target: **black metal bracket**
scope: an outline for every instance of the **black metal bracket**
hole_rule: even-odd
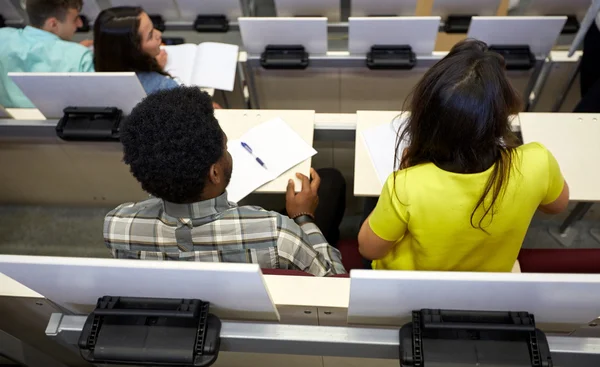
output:
[[[192,299],[135,298],[104,296],[98,300],[95,310],[88,317],[82,331],[78,344],[82,356],[85,360],[94,364],[132,364],[136,365],[204,367],[212,365],[217,359],[220,347],[220,335],[221,323],[219,318],[209,313],[209,303]]]
[[[86,33],[90,31],[91,29],[88,18],[85,15],[81,14],[79,16],[82,22],[82,26],[78,28],[77,28],[76,32],[79,33]]]
[[[534,316],[526,312],[467,311],[449,310],[434,310],[425,309],[412,312],[412,322],[405,325],[400,329],[400,367],[422,367],[442,361],[447,364],[467,366],[489,365],[547,367],[553,367],[550,351],[545,334],[536,328]]]
[[[165,22],[162,16],[160,15],[149,15],[155,29],[159,30],[160,32],[164,32],[166,28]]]
[[[198,15],[194,23],[194,29],[198,32],[221,32],[223,33],[229,31],[229,21],[225,15]]]
[[[78,141],[119,141],[119,129],[123,119],[123,115],[120,109],[113,107],[68,107],[63,110],[64,114],[57,124],[56,128],[57,136],[63,140]]]
[[[445,22],[444,27],[444,31],[447,33],[468,33],[469,25],[470,27],[471,20],[474,15],[449,15]]]
[[[489,48],[490,51],[496,52],[503,56],[507,70],[528,70],[534,67],[536,62],[536,58],[535,57],[530,50],[529,46],[523,45],[525,46],[514,45],[516,46],[491,45]]]
[[[389,45],[385,46],[379,45],[375,45],[371,47],[371,51],[367,55],[366,62],[368,69],[404,70],[412,69],[416,63],[416,58],[415,54],[412,50],[411,46],[407,45]]]
[[[580,25],[579,21],[575,15],[567,15],[567,20],[561,32],[561,34],[575,34],[579,31]]]
[[[304,47],[300,45],[268,45],[265,50],[261,55],[260,63],[263,68],[268,69],[306,69],[309,64],[309,56]]]

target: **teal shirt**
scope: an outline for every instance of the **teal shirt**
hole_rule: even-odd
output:
[[[9,108],[35,108],[31,102],[12,81],[8,76],[7,72],[94,72],[93,53],[87,48],[77,43],[64,41],[54,34],[28,26],[22,29],[17,29],[9,27],[0,28],[0,105]]]

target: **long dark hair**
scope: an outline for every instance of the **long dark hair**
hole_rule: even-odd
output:
[[[394,163],[400,161],[401,169],[431,162],[441,169],[456,173],[467,174],[483,172],[494,167],[470,218],[471,226],[484,230],[482,223],[485,217],[490,215],[489,223],[493,219],[495,203],[504,192],[510,178],[514,149],[519,144],[510,127],[510,117],[522,110],[522,100],[506,77],[504,59],[498,54],[489,50],[484,42],[473,40],[465,40],[454,46],[449,54],[427,71],[405,103],[406,118],[404,128],[398,131]],[[398,150],[402,141],[408,142],[408,147],[400,159]],[[483,214],[477,222],[474,218],[479,207],[483,207]]]
[[[143,9],[139,7],[113,7],[102,11],[98,16],[94,25],[94,58],[95,70],[101,72],[124,72],[128,71],[141,72],[156,72],[168,76],[155,59],[141,50],[141,40],[138,31],[140,24],[140,19]]]

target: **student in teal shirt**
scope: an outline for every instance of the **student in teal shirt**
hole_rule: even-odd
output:
[[[70,41],[73,37],[76,30],[82,24],[79,15],[82,5],[82,0],[27,0],[26,5],[30,25],[22,29],[17,29],[8,27],[0,29],[0,105],[9,108],[35,108],[31,102],[10,79],[6,73],[13,72],[94,72],[93,55],[89,49],[79,44]]]

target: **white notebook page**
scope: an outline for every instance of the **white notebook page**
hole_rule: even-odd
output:
[[[233,169],[231,181],[227,189],[229,201],[237,202],[261,186],[278,177],[293,167],[318,153],[308,144],[284,121],[280,117],[254,127],[247,132],[239,139],[228,141],[228,150],[233,160]],[[248,144],[253,150],[254,156],[242,147],[241,142]],[[260,165],[253,156],[260,158],[265,164],[266,168]]]
[[[362,134],[363,139],[380,181],[383,185],[389,176],[393,172],[399,168],[399,160],[403,152],[407,145],[406,142],[402,142],[398,150],[398,160],[394,166],[394,153],[398,128],[400,128],[401,120],[395,119],[393,122],[380,125],[363,131]]]
[[[191,79],[191,83],[195,85],[229,91],[233,90],[237,68],[237,64],[239,48],[237,45],[209,42],[204,42],[198,46],[196,60],[194,70]]]
[[[187,86],[192,85],[192,76],[196,62],[198,46],[194,44],[182,44],[184,45],[164,46],[162,47],[167,53],[167,63],[165,67],[165,71],[175,78],[179,83]]]

